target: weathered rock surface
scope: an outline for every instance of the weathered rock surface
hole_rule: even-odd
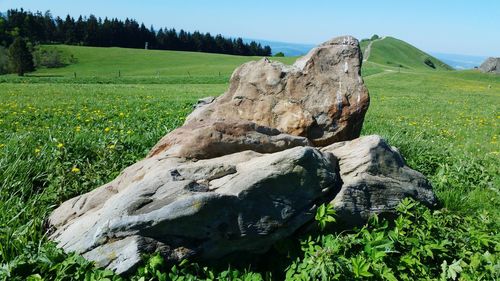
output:
[[[487,59],[480,65],[479,70],[486,73],[493,73],[500,74],[500,58],[490,57]]]
[[[261,154],[249,151],[232,154],[217,158],[194,162],[174,157],[149,157],[127,168],[117,179],[106,185],[63,203],[49,218],[50,224],[57,230],[50,236],[67,251],[76,251],[88,259],[96,261],[98,265],[112,269],[119,273],[126,272],[140,262],[140,253],[160,251],[172,262],[178,262],[187,257],[193,257],[207,260],[222,257],[227,254],[242,251],[257,253],[265,251],[277,240],[290,236],[300,227],[313,219],[317,204],[327,202],[340,188],[337,162],[332,154],[321,152],[313,147],[298,147],[271,154]]]
[[[215,122],[189,123],[181,127],[176,129],[161,139],[153,148],[150,152],[148,156],[161,155],[165,155],[195,159],[206,159],[221,156],[246,150],[250,150],[262,153],[271,153],[280,151],[297,146],[305,146],[311,144],[307,138],[285,134],[276,129],[258,125],[254,123],[242,121],[236,122],[226,121],[228,122],[216,121]]]
[[[308,138],[314,145],[324,146],[335,142],[353,139],[359,136],[366,111],[369,105],[369,96],[360,74],[361,66],[361,54],[358,41],[350,36],[333,39],[324,43],[313,50],[290,66],[264,58],[260,60],[246,63],[235,70],[230,80],[229,90],[223,95],[210,102],[211,99],[203,100],[185,122],[184,126],[216,121],[230,122],[242,120],[277,129],[284,133]]]
[[[390,213],[403,198],[410,196],[431,206],[436,203],[429,184],[421,174],[407,167],[398,152],[376,136],[358,138],[370,98],[360,75],[361,61],[358,40],[348,36],[327,41],[291,66],[264,59],[244,64],[233,73],[228,91],[220,97],[200,100],[184,125],[163,137],[143,160],[127,168],[112,182],[65,202],[50,215],[49,224],[53,231],[50,237],[67,252],[75,251],[103,266],[121,273],[129,271],[139,263],[141,254],[159,251],[170,262],[174,263],[186,258],[193,260],[212,260],[236,253],[262,253],[277,241],[293,234],[301,227],[313,220],[318,204],[332,202],[342,219],[355,225],[375,213]]]
[[[361,137],[352,141],[336,143],[320,149],[324,152],[330,152],[339,159],[340,170],[343,183],[341,190],[335,197],[332,202],[340,218],[349,224],[357,225],[363,223],[373,214],[392,214],[403,198],[410,197],[430,207],[435,206],[437,201],[430,184],[422,174],[406,166],[404,160],[396,148],[390,146],[376,134],[371,136]]]

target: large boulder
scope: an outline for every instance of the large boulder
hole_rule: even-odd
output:
[[[277,129],[284,133],[308,138],[315,146],[327,145],[335,142],[353,139],[359,137],[365,114],[369,105],[369,95],[361,77],[361,54],[358,41],[350,36],[331,39],[310,51],[307,55],[299,59],[291,66],[264,58],[258,61],[252,61],[244,64],[235,70],[231,77],[228,91],[217,99],[204,99],[186,120],[184,126],[217,121],[227,122],[240,121],[249,121],[260,125]]]
[[[159,251],[171,264],[185,259],[211,261],[233,254],[265,252],[274,242],[290,236],[303,226],[313,221],[318,204],[331,202],[342,219],[353,225],[362,222],[372,214],[391,213],[403,198],[412,197],[430,206],[436,203],[429,184],[421,174],[407,167],[399,153],[377,136],[358,138],[370,98],[360,75],[361,61],[358,41],[350,36],[333,39],[319,46],[290,66],[264,59],[244,64],[233,73],[228,91],[222,97],[201,99],[184,125],[163,137],[144,159],[127,168],[113,181],[92,191],[66,201],[50,215],[49,224],[52,231],[50,238],[66,251],[79,253],[101,266],[122,273],[132,270],[140,261],[141,254]]]
[[[262,253],[277,241],[293,234],[297,229],[313,219],[317,205],[328,201],[339,191],[341,183],[336,159],[329,153],[323,153],[313,147],[297,147],[280,152],[269,154],[246,151],[206,160],[190,161],[183,158],[155,156],[147,158],[125,169],[120,176],[108,184],[65,202],[50,215],[49,222],[56,230],[50,237],[67,251],[74,251],[104,267],[123,273],[137,266],[142,253],[159,251],[171,262],[179,262],[185,258],[213,260],[235,252]]]
[[[480,65],[479,70],[482,72],[489,73],[493,73],[500,74],[500,58],[490,57],[487,59]]]
[[[380,136],[372,135],[349,141],[336,143],[321,149],[321,151],[331,153],[339,159],[340,171],[343,184],[340,191],[331,202],[342,220],[350,225],[358,225],[364,223],[372,215],[390,215],[395,213],[396,208],[403,198],[410,197],[430,207],[436,207],[437,200],[427,179],[420,173],[408,167],[397,149],[388,145]]]

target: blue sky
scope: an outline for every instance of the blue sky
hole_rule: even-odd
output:
[[[49,10],[56,16],[93,14],[99,17],[130,17],[156,28],[168,26],[190,31],[199,30],[203,32],[220,33],[227,36],[261,39],[299,43],[319,43],[335,36],[349,34],[361,39],[376,34],[393,36],[406,41],[426,51],[487,56],[500,56],[500,1],[494,0],[440,0],[398,1],[382,0],[376,1],[320,0],[298,1],[290,0],[286,1],[258,0],[248,1],[226,0],[146,0],[139,1],[125,0],[50,0],[0,0],[0,11],[21,7],[33,11],[44,11]]]

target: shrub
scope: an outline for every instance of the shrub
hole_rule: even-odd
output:
[[[371,41],[379,39],[380,37],[376,34],[374,34],[371,38],[370,40],[373,40]]]
[[[430,67],[434,69],[436,68],[436,67],[432,61],[428,56],[424,61],[425,64]]]
[[[279,52],[274,55],[276,57],[285,57],[285,54],[283,52]]]
[[[38,48],[35,52],[35,58],[36,66],[39,67],[56,68],[63,67],[76,62],[76,60],[73,55],[69,55],[58,49],[54,48]]]

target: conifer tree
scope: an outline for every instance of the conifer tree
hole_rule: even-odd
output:
[[[27,72],[33,71],[34,69],[33,57],[27,45],[25,40],[18,36],[14,41],[9,48],[9,60],[12,70],[20,76],[23,76]]]

